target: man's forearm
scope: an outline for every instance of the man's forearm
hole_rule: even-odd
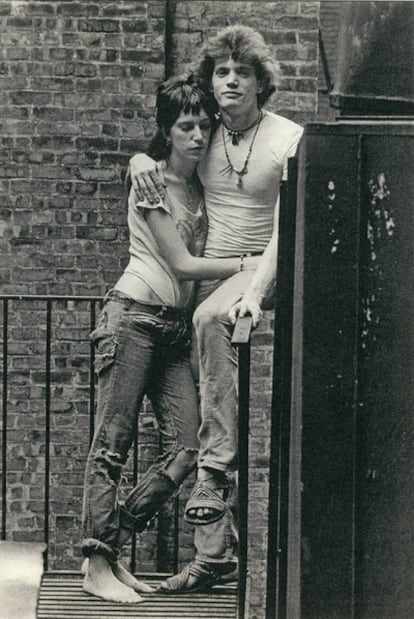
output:
[[[277,237],[273,235],[263,254],[262,258],[249,286],[244,296],[253,299],[261,305],[263,300],[269,295],[276,282],[277,266],[277,247],[278,249]]]

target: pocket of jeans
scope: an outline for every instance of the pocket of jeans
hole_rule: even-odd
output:
[[[130,318],[135,326],[138,327],[142,326],[154,328],[164,327],[165,321],[159,317],[148,314],[141,312],[143,313],[130,314]]]

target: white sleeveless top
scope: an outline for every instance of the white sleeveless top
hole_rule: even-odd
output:
[[[124,273],[140,279],[152,290],[162,304],[177,307],[186,307],[192,301],[194,289],[194,281],[178,281],[168,264],[161,255],[156,241],[146,221],[145,214],[150,209],[161,208],[170,214],[180,234],[190,253],[195,256],[202,255],[205,242],[207,226],[203,199],[195,186],[193,190],[189,207],[182,203],[182,182],[169,167],[165,171],[166,189],[166,196],[164,201],[153,205],[146,201],[138,201],[135,192],[131,189],[128,201],[128,223],[130,235],[130,259]],[[125,287],[118,286],[122,281],[123,275],[116,286],[126,292]]]
[[[237,186],[238,176],[229,169],[224,149],[222,126],[218,127],[212,139],[207,155],[198,167],[198,173],[204,188],[204,197],[208,220],[208,234],[204,253],[205,257],[221,257],[238,255],[247,252],[260,252],[264,250],[270,239],[273,230],[274,212],[278,202],[280,181],[287,177],[287,159],[294,155],[303,130],[299,125],[279,115],[263,110],[264,115],[255,139],[248,165],[248,173],[242,177],[242,187]],[[232,165],[237,171],[242,169],[255,128],[242,137],[238,146],[233,146],[226,130],[224,134],[227,148]]]

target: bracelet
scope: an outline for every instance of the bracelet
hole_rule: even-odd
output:
[[[240,266],[239,271],[243,271],[244,269],[244,254],[241,254],[240,257]]]

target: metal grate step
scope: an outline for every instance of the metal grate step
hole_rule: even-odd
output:
[[[145,601],[138,604],[123,604],[105,601],[86,594],[82,589],[82,576],[75,574],[44,574],[39,596],[37,619],[193,619],[235,619],[237,614],[236,608],[237,604],[236,585],[231,585],[223,587],[217,586],[206,593],[198,593],[179,595],[141,594]],[[155,577],[146,579],[149,584],[156,586],[161,581]]]

